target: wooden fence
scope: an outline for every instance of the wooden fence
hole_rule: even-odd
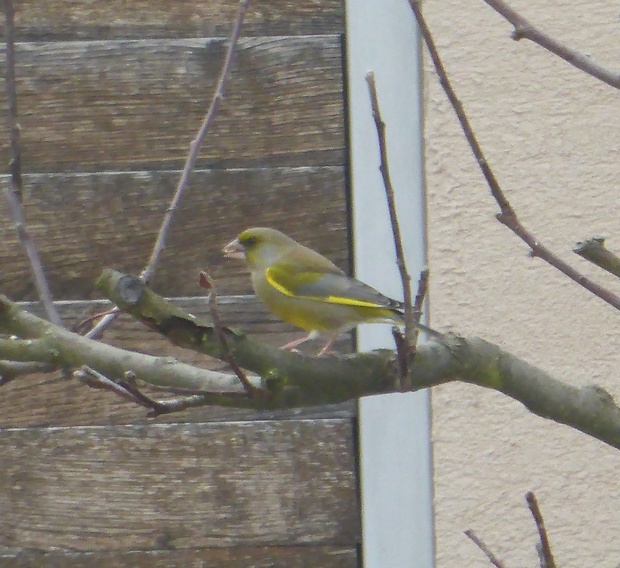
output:
[[[23,377],[0,388],[0,567],[140,566],[349,567],[358,566],[359,521],[355,405],[277,414],[202,408],[152,420],[137,406],[55,375]],[[99,2],[26,0],[16,3],[18,104],[28,225],[40,249],[53,292],[68,324],[102,308],[92,283],[104,266],[137,274],[145,264],[192,139],[213,92],[237,4],[236,0],[168,2],[149,0]],[[250,5],[225,98],[177,214],[154,289],[200,315],[207,311],[197,283],[197,272],[205,268],[218,282],[225,322],[274,345],[288,340],[293,330],[272,318],[250,295],[249,279],[239,264],[221,258],[220,247],[242,229],[258,223],[279,228],[325,253],[344,269],[348,265],[342,41],[344,23],[343,2],[334,0],[265,1]],[[0,292],[38,310],[27,264],[6,210],[0,206]],[[109,343],[212,367],[216,364],[172,346],[126,317],[105,336]],[[5,94],[1,92],[0,161],[9,162]]]

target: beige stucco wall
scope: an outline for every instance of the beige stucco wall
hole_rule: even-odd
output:
[[[581,72],[530,42],[510,40],[511,26],[480,0],[427,0],[425,12],[455,86],[497,176],[524,223],[542,240],[584,273],[620,293],[620,282],[570,253],[574,242],[596,235],[607,235],[609,247],[620,254],[620,93]],[[586,435],[531,415],[523,406],[499,394],[468,385],[452,384],[433,390],[433,430],[436,495],[438,568],[489,567],[490,563],[462,532],[472,528],[509,567],[537,566],[535,527],[522,495],[534,489],[542,506],[557,561],[564,568],[616,568],[620,563],[620,453]],[[465,143],[454,116],[427,60],[426,65],[426,134],[431,285],[431,317],[434,327],[487,338],[572,385],[601,384],[620,400],[620,314],[538,259],[528,258],[526,246],[493,218],[497,209]],[[591,55],[596,61],[620,72],[620,10],[617,2],[606,0],[510,0],[510,4],[550,34]]]

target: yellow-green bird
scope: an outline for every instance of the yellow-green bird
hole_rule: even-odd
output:
[[[331,331],[330,338],[318,354],[321,355],[328,351],[339,335],[361,323],[388,323],[403,324],[402,303],[385,296],[373,288],[347,275],[328,259],[275,229],[257,227],[244,230],[222,250],[225,256],[245,260],[250,270],[253,287],[257,295],[277,317],[295,326],[310,332],[307,336],[286,344],[283,348],[291,348],[316,337],[322,332]],[[419,324],[420,329],[433,333],[431,329]]]

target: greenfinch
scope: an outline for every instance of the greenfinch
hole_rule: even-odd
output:
[[[310,332],[307,336],[284,345],[283,348],[290,349],[327,331],[331,332],[329,339],[318,355],[326,353],[340,334],[351,329],[361,323],[388,323],[403,324],[402,303],[385,296],[373,288],[347,275],[328,259],[275,229],[258,227],[244,230],[222,250],[225,256],[245,260],[250,270],[253,287],[257,295],[277,317],[297,327]],[[428,330],[424,325],[418,325],[421,329]]]

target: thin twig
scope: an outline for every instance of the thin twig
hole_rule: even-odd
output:
[[[404,297],[405,338],[410,346],[414,327],[413,322],[411,285],[411,278],[407,271],[400,229],[396,209],[394,193],[389,169],[386,136],[386,126],[382,118],[379,105],[374,73],[369,71],[365,76],[369,91],[373,117],[377,131],[380,153],[380,170],[383,180],[396,253],[396,263],[398,267],[402,284]]]
[[[157,267],[158,262],[165,247],[166,241],[171,224],[173,216],[184,191],[188,183],[189,176],[196,160],[203,140],[215,116],[216,111],[224,95],[224,91],[231,69],[234,51],[238,40],[249,0],[240,0],[238,8],[236,18],[231,35],[228,48],[214,95],[209,108],[195,138],[190,144],[190,150],[173,198],[166,212],[154,247],[149,260],[140,277],[145,283],[149,283]]]
[[[418,334],[414,327],[414,322],[412,306],[411,277],[407,271],[401,234],[396,210],[394,190],[390,176],[386,136],[386,126],[381,115],[374,72],[369,72],[365,76],[369,91],[373,117],[377,131],[380,153],[380,162],[379,169],[382,176],[386,196],[396,254],[396,261],[402,284],[404,299],[404,321],[405,325],[404,340],[404,349],[398,333],[393,333],[396,345],[397,354],[400,364],[400,391],[408,391],[411,387],[411,382],[408,371],[410,358],[408,354],[408,349],[414,349]]]
[[[383,180],[392,229],[396,253],[396,261],[400,274],[404,294],[406,334],[407,337],[413,326],[411,325],[412,307],[411,280],[410,276],[407,272],[402,241],[396,209],[394,192],[389,169],[386,136],[386,126],[382,118],[379,105],[374,72],[369,72],[366,76],[370,97],[373,117],[377,132],[380,151],[380,163],[379,167]]]
[[[77,322],[73,325],[71,330],[79,334],[85,334],[87,329],[90,331],[94,326],[93,322],[99,319],[110,315],[114,315],[118,313],[120,316],[120,311],[117,307],[113,307],[113,308],[94,314],[84,318]]]
[[[11,154],[10,168],[12,184],[12,190],[19,202],[23,203],[23,184],[21,166],[20,131],[18,119],[16,85],[15,66],[15,54],[14,50],[15,38],[14,8],[12,0],[6,0],[5,5],[6,35],[6,77],[8,112],[8,119],[7,124],[9,132],[9,138]]]
[[[434,40],[423,16],[418,0],[408,0],[418,23],[421,33],[428,48],[440,82],[455,112],[465,136],[494,198],[499,205],[500,213],[495,217],[512,231],[530,247],[531,255],[538,257],[557,269],[575,282],[620,311],[620,297],[586,277],[559,258],[524,228],[506,197],[489,165],[471,126],[461,103],[457,97],[441,61]]]
[[[398,387],[401,392],[406,392],[408,383],[407,378],[409,367],[409,353],[410,349],[414,350],[416,346],[410,347],[408,346],[406,338],[398,326],[393,326],[391,329],[392,335],[395,343],[396,351],[396,358],[399,368]]]
[[[605,239],[602,237],[595,237],[586,241],[577,243],[573,250],[575,253],[603,269],[620,278],[620,258],[610,251],[605,248]]]
[[[418,288],[412,311],[412,319],[415,326],[408,344],[405,337],[395,325],[392,329],[392,334],[395,341],[397,360],[399,366],[400,376],[400,388],[402,392],[408,390],[409,382],[406,378],[417,353],[417,344],[419,332],[423,330],[430,329],[420,323],[423,304],[427,293],[428,285],[429,270],[425,269],[420,272],[420,277],[418,281]],[[443,338],[443,334],[433,331],[432,336]]]
[[[220,102],[223,98],[225,86],[231,70],[234,51],[236,47],[247,8],[250,0],[240,0],[227,51],[222,68],[210,106],[196,135],[190,144],[190,149],[181,175],[174,194],[162,221],[158,235],[148,262],[140,276],[141,280],[148,284],[154,275],[162,253],[165,248],[168,235],[176,209],[188,184],[188,180],[198,155],[202,143],[211,125]],[[115,320],[118,314],[111,314],[106,316],[88,333],[87,338],[99,338],[111,322]]]
[[[155,400],[144,393],[137,387],[134,374],[128,373],[125,380],[118,381],[119,386],[123,388],[133,396],[134,396],[138,403],[150,409],[148,416],[154,417],[159,415],[168,413],[170,412],[166,406],[158,401]]]
[[[473,531],[468,529],[469,530],[464,531],[464,534],[481,549],[491,563],[498,568],[505,568],[504,564],[491,552],[483,541],[479,538],[476,535]]]
[[[540,540],[540,551],[542,556],[541,563],[541,568],[556,568],[556,564],[551,549],[550,544],[542,515],[535,494],[532,492],[527,492],[525,498],[536,524]]]
[[[4,4],[5,10],[6,71],[6,85],[8,105],[8,123],[11,151],[11,160],[10,164],[11,180],[10,185],[5,191],[11,218],[13,222],[20,242],[29,260],[29,264],[38,296],[44,307],[49,320],[56,325],[62,326],[62,320],[54,305],[49,287],[35,243],[27,228],[22,203],[23,196],[20,145],[20,127],[18,122],[15,65],[15,37],[14,8],[12,0],[5,0]]]
[[[147,417],[156,417],[163,414],[169,414],[195,407],[203,406],[217,400],[223,404],[240,396],[246,397],[244,393],[228,393],[224,394],[210,393],[195,394],[178,398],[158,401],[148,396],[139,389],[135,383],[135,379],[130,374],[126,374],[126,380],[114,381],[102,374],[87,366],[83,366],[73,372],[74,378],[92,388],[108,390],[129,401],[149,409]]]
[[[135,383],[135,377],[127,372],[125,380],[113,381],[101,373],[87,366],[82,366],[71,374],[80,382],[92,388],[108,390],[131,402],[148,408],[150,411],[147,416],[152,417],[173,412],[177,410],[177,406],[173,405],[167,405],[165,401],[161,402],[155,400],[145,394],[139,389]]]
[[[421,271],[418,283],[418,288],[413,307],[413,316],[416,323],[420,322],[422,316],[422,312],[423,304],[428,291],[429,269],[425,268]]]
[[[527,39],[539,45],[579,69],[613,87],[620,89],[620,74],[609,70],[596,63],[589,57],[557,41],[537,28],[508,5],[502,0],[483,0],[515,27],[511,37],[516,40]]]
[[[224,327],[220,318],[217,300],[217,294],[213,280],[206,272],[202,271],[199,278],[199,283],[202,288],[209,291],[208,302],[213,322],[214,331],[221,345],[223,353],[221,358],[227,362],[231,369],[238,377],[248,395],[252,398],[264,398],[267,393],[261,389],[253,386],[248,379],[245,373],[235,359],[229,346],[224,333]]]
[[[420,329],[420,322],[422,315],[423,304],[425,300],[428,290],[428,286],[429,270],[426,268],[421,271],[418,283],[418,287],[413,307],[412,314],[413,321],[416,327],[413,333],[412,342],[409,346],[409,367],[411,362],[414,360],[417,348],[417,340]]]
[[[145,406],[148,406],[125,387],[117,382],[110,379],[101,373],[90,367],[83,366],[73,371],[72,375],[75,379],[91,388],[109,390],[131,402]]]

